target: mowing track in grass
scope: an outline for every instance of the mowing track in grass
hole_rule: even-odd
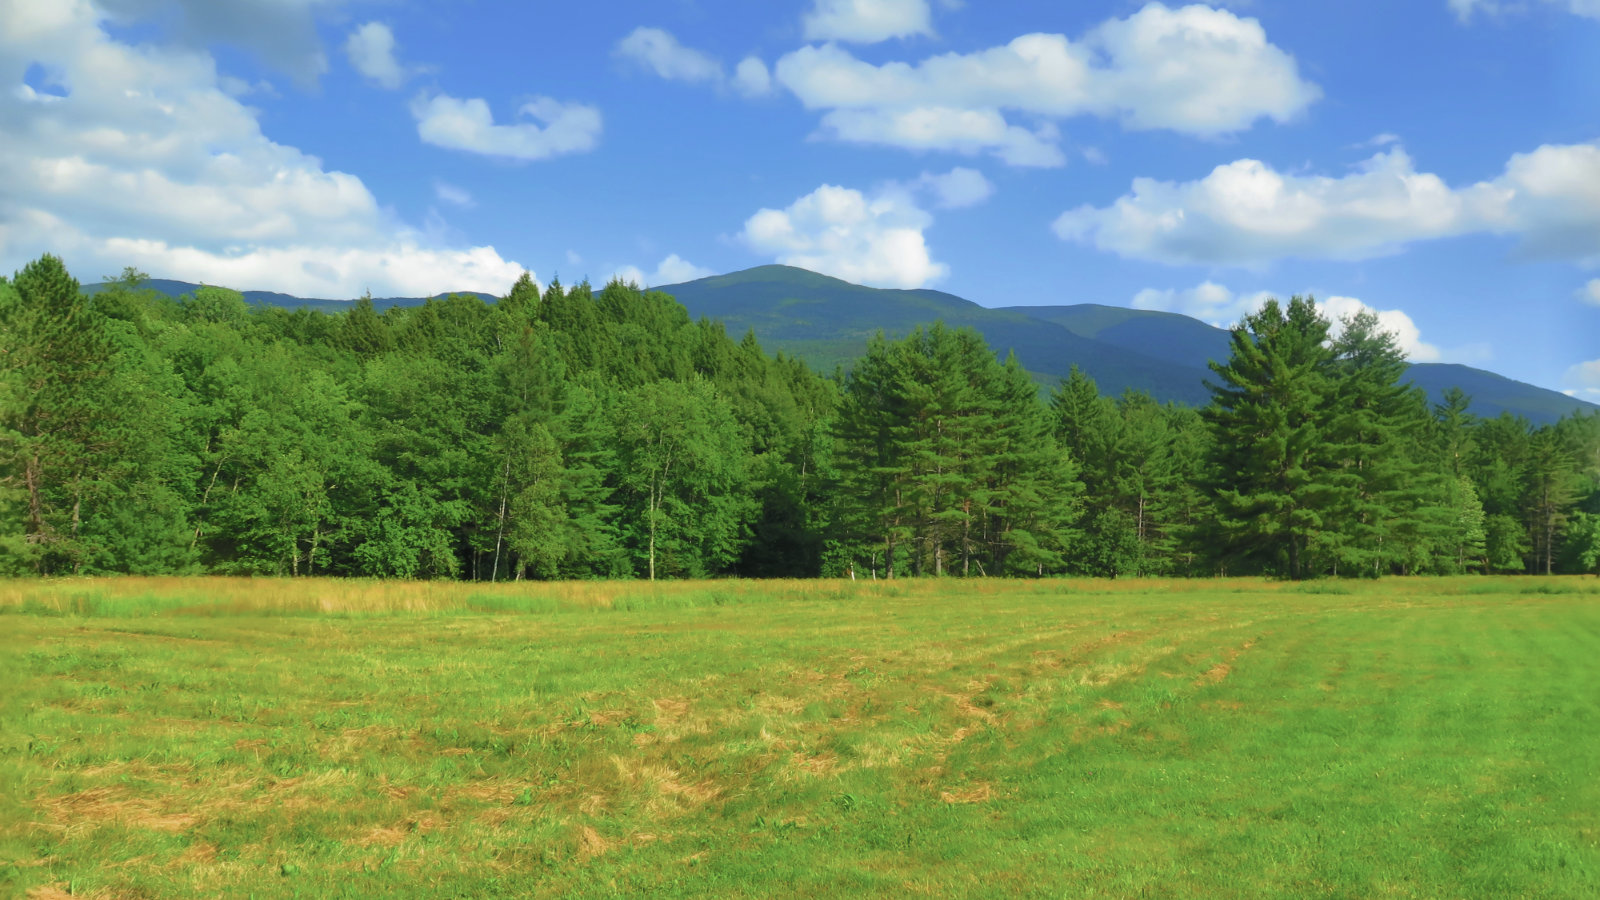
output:
[[[469,586],[320,581],[129,579],[0,584],[0,885],[41,896],[542,895],[1245,897],[1594,897],[1600,889],[1600,589],[1593,580],[1467,578],[1299,585],[1254,581],[814,582]]]

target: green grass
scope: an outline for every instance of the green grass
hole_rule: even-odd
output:
[[[1600,580],[1451,579],[1296,585],[1252,581],[814,582],[477,586],[324,581],[128,579],[0,583],[0,891],[39,896],[587,896],[1512,897],[1600,896]]]

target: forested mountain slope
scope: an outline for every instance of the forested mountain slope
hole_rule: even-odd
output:
[[[1093,304],[989,307],[940,291],[869,288],[794,267],[770,265],[658,288],[684,305],[691,316],[717,319],[735,336],[753,330],[763,346],[797,356],[822,373],[849,366],[865,354],[868,340],[880,330],[892,338],[907,335],[917,326],[943,320],[949,327],[974,327],[1001,358],[1010,351],[1041,386],[1052,386],[1076,364],[1112,397],[1129,389],[1146,392],[1159,401],[1201,406],[1209,400],[1207,362],[1227,359],[1229,332],[1181,314]],[[1411,365],[1405,376],[1438,403],[1452,387],[1469,396],[1473,414],[1490,418],[1506,412],[1545,424],[1572,413],[1600,410],[1590,403],[1480,369],[1458,364],[1423,363]],[[336,313],[349,308],[349,301],[300,298],[272,292],[247,291],[242,294],[247,303]],[[144,286],[171,297],[191,294],[201,286],[179,281],[151,280]],[[423,305],[425,298],[373,298],[375,310]],[[83,289],[91,295],[105,286],[96,283]],[[480,299],[492,302],[491,295],[475,294]]]

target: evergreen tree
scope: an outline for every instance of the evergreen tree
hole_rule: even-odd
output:
[[[8,286],[0,279],[0,408],[0,466],[6,485],[18,492],[21,540],[10,545],[21,554],[17,564],[44,574],[76,570],[82,562],[81,529],[86,507],[110,486],[106,476],[121,449],[116,440],[123,408],[111,393],[114,347],[105,334],[104,320],[92,307],[58,257],[46,255],[22,268]]]
[[[1435,547],[1446,542],[1454,514],[1446,502],[1447,487],[1444,475],[1425,466],[1428,416],[1422,393],[1401,382],[1408,364],[1393,335],[1382,330],[1374,313],[1363,312],[1345,319],[1340,336],[1331,345],[1332,396],[1326,438],[1336,466],[1329,476],[1335,488],[1319,538],[1319,548],[1334,571],[1375,576],[1392,571],[1412,571],[1431,562]]]
[[[1328,447],[1328,405],[1334,391],[1329,376],[1328,324],[1310,299],[1296,296],[1284,308],[1272,299],[1230,331],[1231,356],[1227,364],[1210,364],[1220,383],[1211,385],[1214,402],[1201,413],[1212,431],[1213,492],[1226,560],[1296,579],[1313,574],[1313,552],[1324,527],[1324,515],[1335,493]]]

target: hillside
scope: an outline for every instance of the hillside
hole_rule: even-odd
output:
[[[793,353],[826,370],[857,357],[878,328],[892,337],[939,317],[952,326],[968,325],[982,332],[999,355],[1013,350],[1026,368],[1048,385],[1076,364],[1095,379],[1104,392],[1117,395],[1127,388],[1149,391],[1156,399],[1200,405],[1209,400],[1207,361],[1227,358],[1228,332],[1180,314],[1091,304],[987,308],[953,295],[935,291],[868,288],[792,267],[767,266],[658,288],[677,297],[693,315],[721,319],[734,334],[753,329],[765,347]],[[1411,366],[1410,378],[1437,402],[1450,387],[1458,387],[1472,398],[1472,412],[1488,418],[1508,411],[1537,423],[1548,423],[1574,412],[1600,411],[1600,407],[1552,391],[1464,365],[1424,363]]]
[[[693,316],[720,320],[734,337],[752,329],[765,347],[801,357],[823,372],[847,366],[864,352],[869,339],[880,330],[891,339],[939,319],[952,327],[970,326],[981,333],[1000,356],[1012,351],[1041,384],[1051,385],[1075,364],[1094,378],[1104,392],[1115,395],[1129,389],[1146,391],[1159,400],[1198,405],[1207,402],[1208,361],[1227,357],[1228,332],[1180,314],[1092,304],[989,308],[943,291],[870,288],[794,267],[772,265],[656,288],[677,298]],[[1575,412],[1600,411],[1598,406],[1480,369],[1456,364],[1419,363],[1409,369],[1410,378],[1436,402],[1448,388],[1458,387],[1472,398],[1472,412],[1489,418],[1507,412],[1544,424]],[[337,312],[347,309],[349,301],[301,298],[274,292],[244,291],[247,303]],[[194,292],[199,284],[154,279],[146,286],[173,297]],[[421,305],[425,298],[373,298],[377,309]],[[105,286],[94,283],[83,289],[92,294]]]
[[[1205,370],[1209,360],[1225,360],[1229,352],[1229,332],[1180,314],[1087,304],[1069,306],[1009,307],[1006,311],[1024,314],[1068,329],[1081,336],[1164,360]],[[1552,422],[1575,411],[1592,411],[1600,408],[1556,392],[1514,380],[1492,372],[1460,364],[1420,363],[1411,366],[1408,375],[1437,402],[1448,389],[1456,386],[1472,398],[1472,411],[1479,416],[1494,417],[1506,412],[1523,416],[1536,423]]]
[[[1095,377],[1103,390],[1115,394],[1127,389],[1144,390],[1160,398],[1200,405],[1207,399],[1200,369],[1080,334],[1067,327],[1035,318],[1022,311],[986,308],[960,297],[937,291],[868,288],[798,268],[774,265],[657,288],[676,297],[693,315],[721,320],[733,335],[753,329],[764,346],[799,356],[826,372],[863,355],[870,337],[880,331],[892,339],[938,319],[953,327],[969,326],[982,333],[998,354],[1014,351],[1024,366],[1044,383],[1052,383],[1075,364]]]

